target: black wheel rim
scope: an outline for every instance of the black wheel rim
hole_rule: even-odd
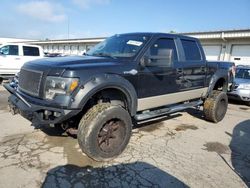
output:
[[[125,139],[125,125],[123,121],[118,119],[112,119],[104,124],[102,128],[100,130],[97,138],[97,142],[100,149],[104,152],[108,153],[113,152],[120,148]]]

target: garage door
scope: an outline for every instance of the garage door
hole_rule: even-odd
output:
[[[64,48],[64,53],[66,54],[70,54],[70,52],[69,45],[65,45]]]
[[[59,52],[62,53],[64,52],[64,46],[63,45],[59,45]]]
[[[232,47],[232,51],[230,60],[235,62],[238,66],[239,64],[242,65],[250,65],[250,45],[233,45]]]
[[[219,60],[220,58],[221,49],[221,45],[204,45],[203,47],[206,57],[207,60]]]
[[[78,46],[74,45],[73,44],[70,48],[70,54],[72,54],[76,55],[77,54],[77,50]]]

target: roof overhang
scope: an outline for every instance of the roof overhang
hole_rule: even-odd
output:
[[[250,29],[247,29],[243,30],[229,30],[221,31],[203,32],[199,32],[185,33],[181,33],[185,35],[186,35],[200,39],[223,39],[221,40],[229,39],[246,38],[250,38]]]

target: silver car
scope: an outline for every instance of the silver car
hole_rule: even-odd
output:
[[[235,84],[232,91],[228,93],[228,97],[232,99],[243,101],[245,101],[247,105],[250,105],[250,66],[243,65],[245,66],[237,66],[236,71],[235,80]]]

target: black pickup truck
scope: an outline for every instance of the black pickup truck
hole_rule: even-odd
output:
[[[66,131],[76,134],[82,151],[95,160],[108,160],[120,154],[128,144],[132,128],[135,123],[197,106],[203,106],[204,114],[206,119],[213,122],[220,122],[226,114],[228,103],[226,92],[228,88],[229,72],[227,68],[220,68],[220,62],[208,63],[200,43],[197,39],[185,36],[160,33],[131,33],[112,36],[94,47],[83,56],[77,56],[59,57],[37,60],[25,64],[22,68],[19,75],[19,84],[13,87],[14,84],[8,84],[4,86],[11,94],[9,101],[13,114],[19,113],[35,124],[59,125]]]

